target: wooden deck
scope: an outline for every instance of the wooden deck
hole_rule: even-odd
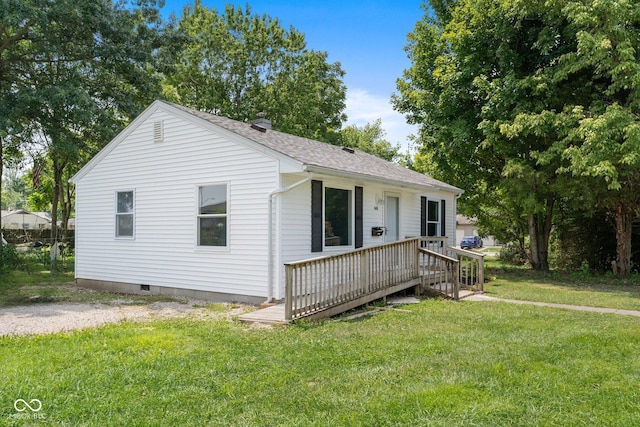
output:
[[[259,309],[255,311],[243,314],[239,318],[240,321],[244,323],[278,324],[287,323],[285,319],[285,304],[283,303]]]
[[[430,293],[439,294],[457,300],[469,293],[462,294],[464,286],[482,292],[483,274],[483,262],[482,255],[447,247],[445,237],[421,237],[366,248],[362,248],[346,253],[293,262],[285,264],[286,282],[284,303],[246,314],[240,317],[242,322],[284,323],[301,318],[321,318],[333,316],[411,287],[416,287],[417,292],[424,290]]]
[[[239,320],[244,323],[255,324],[268,324],[275,325],[288,323],[285,318],[285,303],[274,305],[262,308],[252,312],[246,313],[240,316]],[[417,302],[414,297],[406,298],[389,298],[388,303],[393,305],[402,304],[409,304]],[[463,299],[478,293],[472,290],[459,290],[459,299]]]

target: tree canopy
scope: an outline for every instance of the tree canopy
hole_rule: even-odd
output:
[[[189,107],[243,121],[255,119],[262,111],[272,122],[274,129],[327,142],[337,142],[338,132],[346,118],[344,114],[346,89],[342,81],[344,73],[339,63],[327,63],[328,53],[307,50],[304,35],[294,28],[284,29],[276,18],[252,14],[249,5],[244,9],[227,4],[222,12],[205,7],[200,0],[196,0],[195,4],[184,8],[182,17],[174,25],[178,43],[165,48],[163,54],[168,65],[165,82],[165,95],[168,99]]]
[[[53,2],[45,0],[7,0],[0,5],[0,131],[0,174],[2,169],[4,150],[8,147],[19,153],[30,152],[35,163],[49,159],[53,177],[52,198],[52,223],[57,224],[58,202],[62,199],[64,225],[70,214],[71,202],[67,179],[86,160],[109,141],[131,117],[137,115],[148,102],[159,94],[159,77],[154,70],[153,53],[160,43],[159,16],[155,0],[138,0],[127,9],[124,3],[107,0],[62,0]]]
[[[567,205],[588,207],[594,200],[614,211],[625,211],[624,218],[617,218],[620,239],[630,247],[630,220],[639,203],[632,189],[636,186],[639,156],[638,133],[639,113],[638,102],[640,31],[640,5],[633,1],[595,1],[539,2],[532,0],[460,0],[454,2],[430,1],[431,7],[410,36],[407,51],[413,63],[398,82],[399,95],[394,99],[395,107],[420,126],[419,140],[438,175],[467,190],[462,206],[486,223],[501,215],[512,218],[512,230],[521,230],[525,223],[530,243],[529,259],[534,268],[547,269],[549,236],[558,207]],[[618,256],[616,273],[623,275],[629,274],[629,252]]]
[[[389,141],[385,139],[386,133],[382,127],[381,119],[377,119],[372,123],[367,123],[361,127],[354,124],[347,126],[340,131],[342,145],[351,148],[357,149],[369,153],[386,160],[391,161],[398,160],[400,146],[393,146]]]

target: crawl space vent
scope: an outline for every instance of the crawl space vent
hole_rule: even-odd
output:
[[[153,137],[154,143],[158,143],[163,142],[164,134],[164,130],[163,121],[157,121],[153,123]]]

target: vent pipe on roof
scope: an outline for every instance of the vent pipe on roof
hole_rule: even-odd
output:
[[[265,118],[265,112],[261,112],[256,115],[259,117],[251,122],[251,127],[254,129],[259,130],[263,132],[267,130],[267,129],[271,129],[271,121]]]

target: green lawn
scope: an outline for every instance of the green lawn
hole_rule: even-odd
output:
[[[576,312],[549,308],[490,303],[430,300],[398,310],[350,321],[300,324],[284,328],[256,329],[228,321],[188,319],[139,323],[124,323],[81,332],[17,338],[0,338],[1,380],[0,425],[137,425],[340,426],[344,425],[523,426],[637,426],[640,415],[640,320],[633,317]],[[13,406],[15,399],[40,399],[43,408],[37,415],[17,413]]]
[[[503,298],[557,303],[632,310],[640,310],[640,276],[634,274],[630,279],[620,280],[607,275],[591,275],[575,272],[552,271],[547,273],[530,271],[529,269],[503,265],[489,259],[485,276],[490,279],[485,285],[485,291],[487,295]]]
[[[0,273],[0,308],[4,307],[48,303],[109,303],[116,300],[121,304],[124,299],[129,304],[144,304],[156,301],[173,301],[177,299],[164,296],[144,296],[128,295],[124,298],[120,295],[104,292],[100,292],[76,287],[74,281],[74,257],[67,257],[57,262],[57,271],[51,275],[48,257],[34,251],[27,254],[20,254],[20,269]]]
[[[284,426],[638,426],[640,410],[640,318],[501,303],[427,300],[420,303],[353,320],[302,323],[273,329],[260,329],[220,319],[199,317],[121,323],[90,330],[49,335],[0,338],[0,425],[141,426],[157,425]],[[638,282],[557,272],[541,274],[488,262],[488,295],[511,298],[640,310]],[[56,301],[85,302],[93,296],[97,302],[110,295],[84,293],[59,283],[69,280],[70,271],[64,269],[52,278],[43,271],[16,273],[0,287],[0,305],[45,301],[32,296],[52,292]],[[13,404],[20,399],[37,399],[43,404],[40,412],[17,411]],[[211,311],[227,310],[227,306],[211,305]]]

